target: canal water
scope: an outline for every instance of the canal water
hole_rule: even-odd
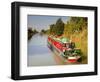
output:
[[[47,36],[46,35],[42,35],[42,37],[39,33],[32,36],[32,37],[28,42],[28,63],[27,61],[28,66],[47,66],[56,65],[57,64],[54,58],[54,56],[53,52],[50,52],[52,51],[48,48],[47,43]]]

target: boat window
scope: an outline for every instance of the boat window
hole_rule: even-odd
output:
[[[69,44],[66,44],[66,48],[69,48]]]
[[[63,47],[66,47],[66,44],[64,42]]]

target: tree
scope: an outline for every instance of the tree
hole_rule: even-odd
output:
[[[62,35],[64,30],[64,24],[62,20],[60,19],[62,18],[59,18],[56,23],[55,28],[56,35]]]
[[[44,33],[45,35],[46,32],[47,31],[43,29],[42,28],[41,33]]]
[[[62,35],[64,30],[64,24],[62,20],[61,19],[60,17],[56,22],[56,24],[51,24],[50,27],[50,34],[53,35]]]
[[[70,24],[73,24],[72,28],[72,32],[78,31],[79,32],[83,30],[84,29],[88,29],[86,28],[87,26],[87,18],[85,17],[71,17],[70,22]]]
[[[35,29],[33,30],[30,26],[28,29],[28,40],[32,38],[32,36],[36,34],[37,33],[39,32]]]
[[[55,34],[56,33],[55,30],[55,24],[51,24],[50,27],[50,34]]]
[[[72,34],[76,32],[77,32],[77,33],[82,31],[83,29],[87,29],[87,18],[85,17],[71,17],[67,23],[66,25],[65,23],[64,34],[70,33],[71,34]]]

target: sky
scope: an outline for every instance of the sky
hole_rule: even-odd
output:
[[[51,24],[55,24],[58,19],[61,18],[64,23],[67,23],[67,20],[70,18],[67,16],[54,16],[40,15],[28,15],[28,19],[27,17],[28,21],[28,29],[30,27],[34,29],[35,29],[40,32],[42,29],[49,29],[49,27]]]

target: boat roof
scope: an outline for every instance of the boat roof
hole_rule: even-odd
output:
[[[58,41],[62,43],[70,43],[70,40],[68,38],[62,37],[49,36],[49,37],[53,38],[53,39]]]

